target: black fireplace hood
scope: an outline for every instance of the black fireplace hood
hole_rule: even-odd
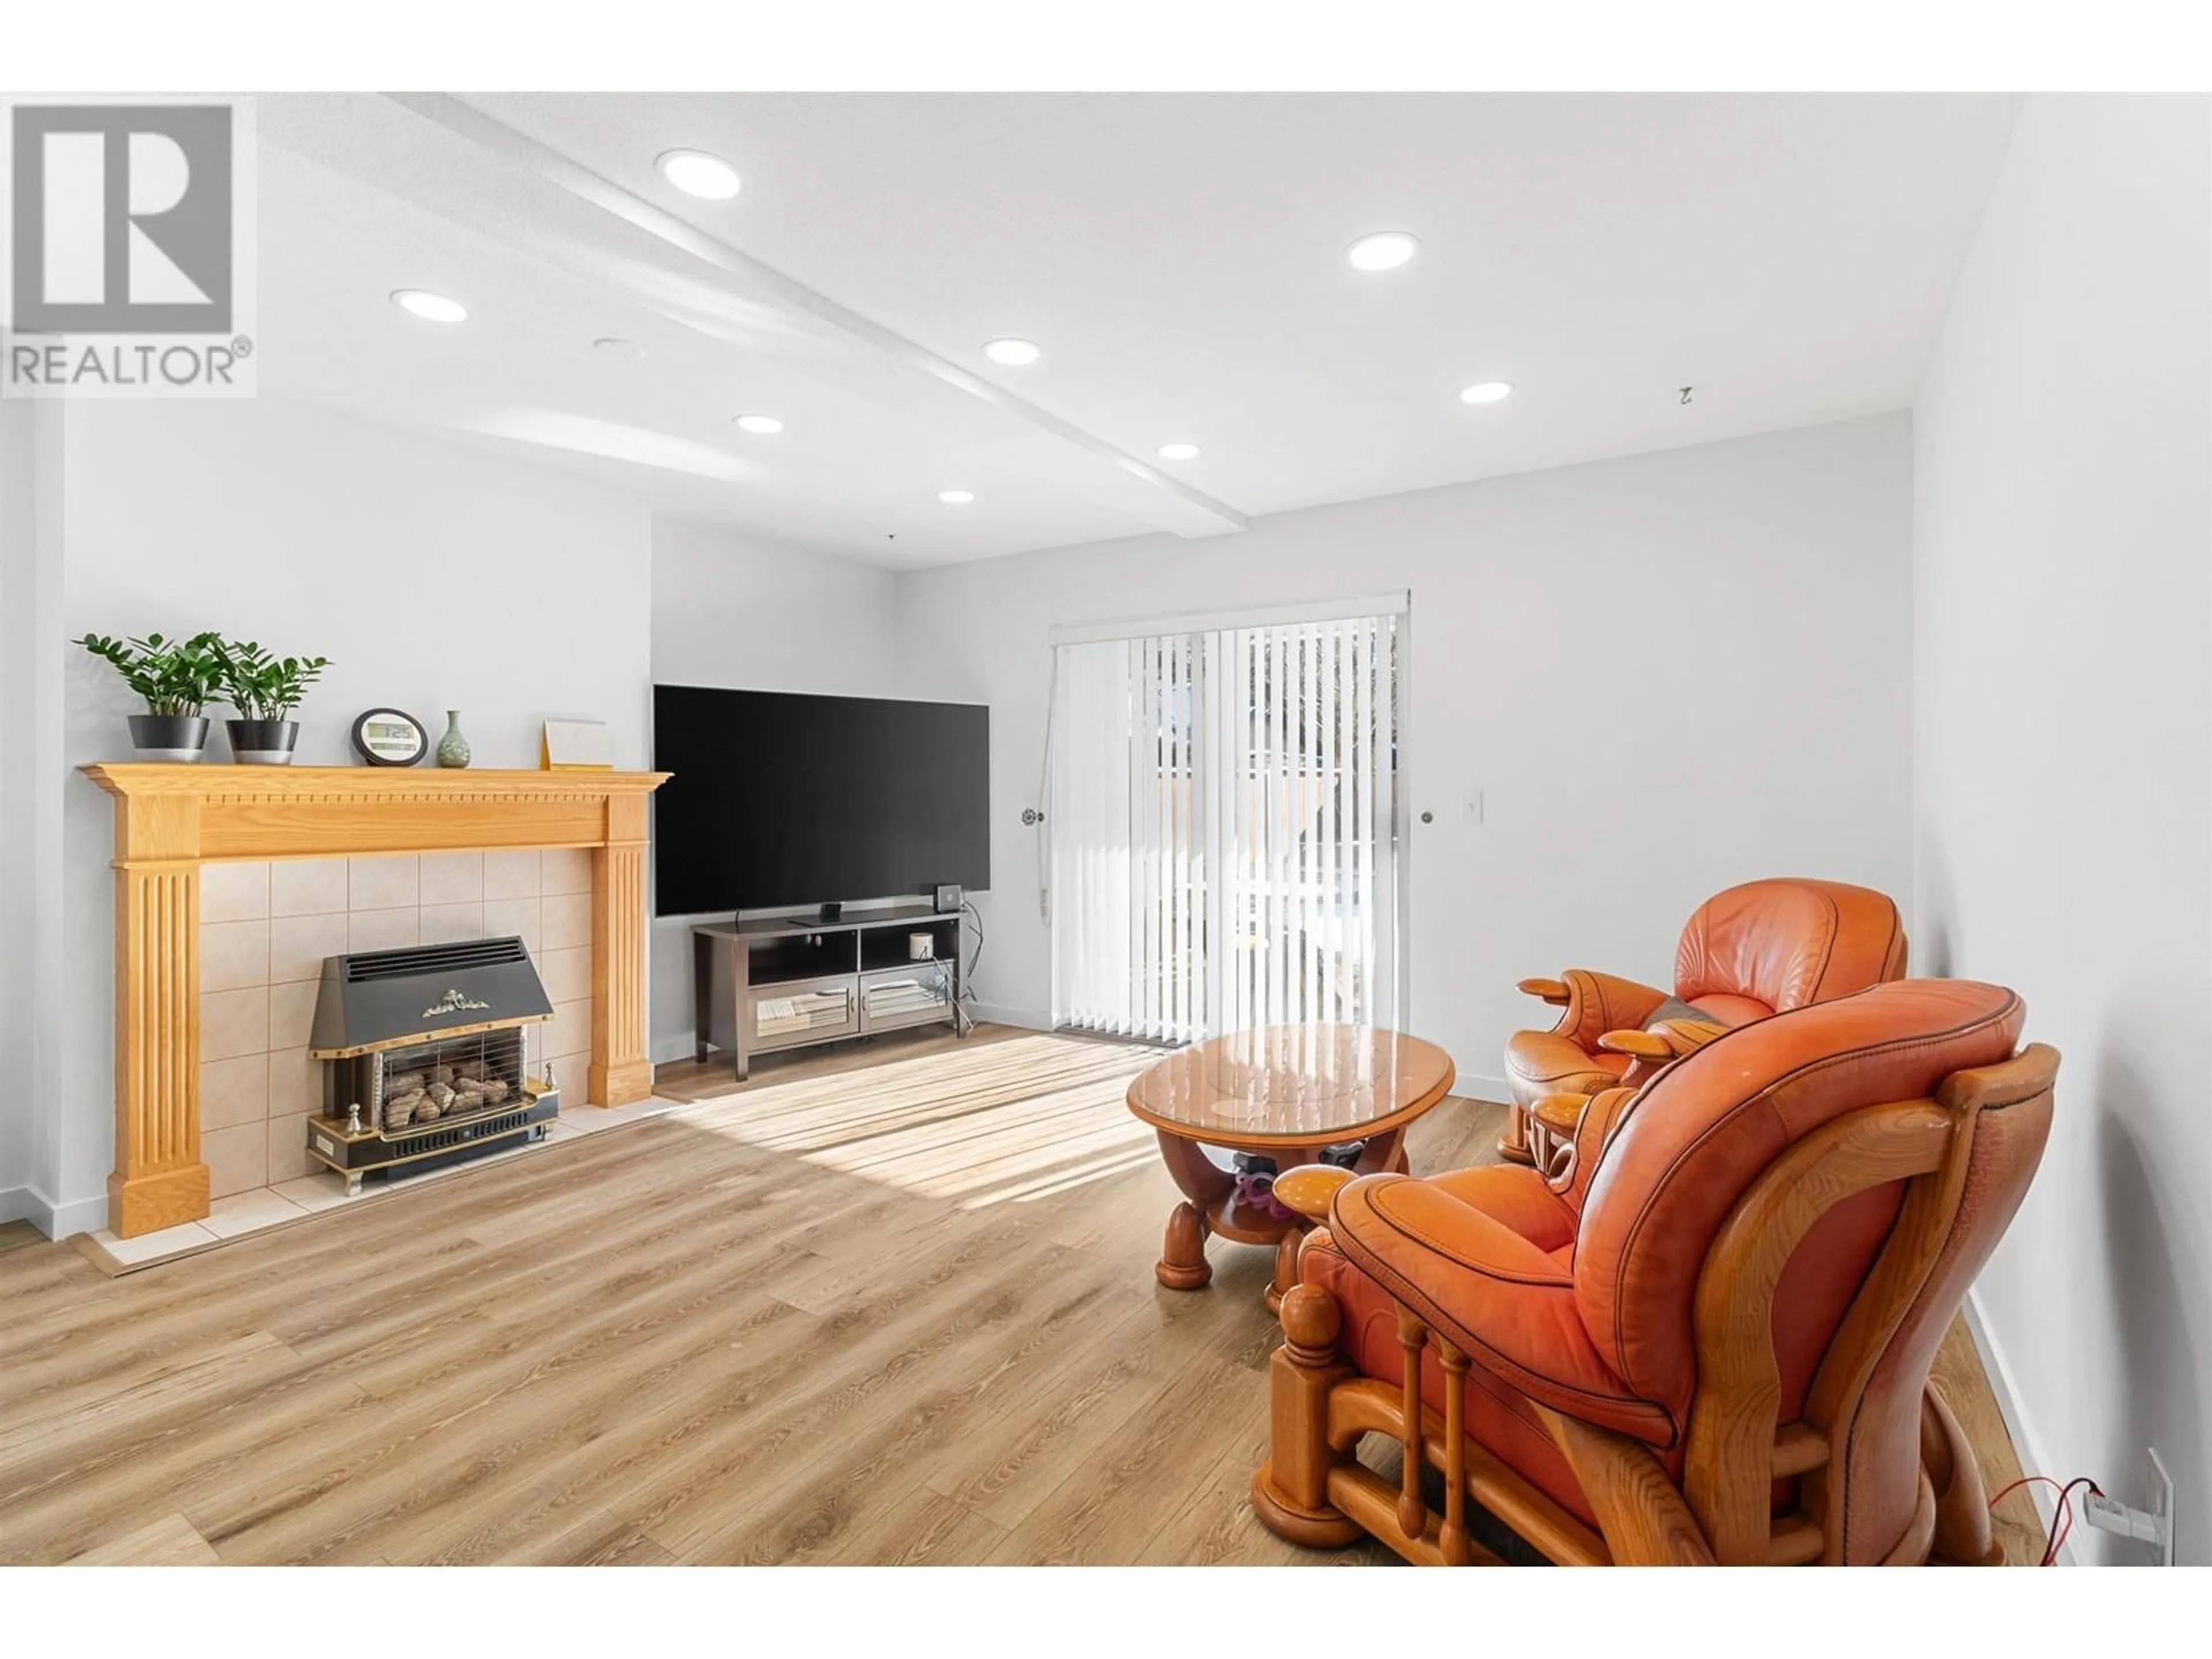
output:
[[[311,1035],[310,1053],[318,1059],[336,1059],[422,1042],[425,1039],[551,1018],[552,1007],[520,937],[511,936],[336,956],[325,959]]]

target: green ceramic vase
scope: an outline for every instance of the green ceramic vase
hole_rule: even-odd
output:
[[[448,710],[448,726],[435,751],[436,763],[440,768],[459,769],[469,767],[471,758],[471,747],[460,727],[459,710]]]

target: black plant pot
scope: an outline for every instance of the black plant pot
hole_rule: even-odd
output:
[[[226,722],[226,729],[234,762],[240,764],[289,765],[292,762],[299,728],[296,721],[287,720],[234,720]]]
[[[129,715],[128,726],[138,760],[154,762],[198,763],[207,741],[210,723],[204,716]]]

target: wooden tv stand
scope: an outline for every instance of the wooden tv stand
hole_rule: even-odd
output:
[[[939,913],[924,903],[848,908],[834,921],[812,915],[750,918],[694,926],[696,1058],[704,1061],[714,1048],[733,1057],[737,1079],[746,1080],[754,1055],[933,1024],[951,1024],[958,1036],[965,1036],[960,913]],[[909,935],[927,933],[933,952],[927,960],[909,956]]]

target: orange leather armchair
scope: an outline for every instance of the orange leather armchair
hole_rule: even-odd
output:
[[[2000,1561],[1974,1457],[1928,1375],[1937,1344],[2031,1182],[2048,1133],[2058,1055],[2041,1044],[2015,1053],[2026,1010],[2011,991],[1969,981],[1907,981],[1731,1030],[1637,1090],[1599,1093],[1577,1131],[1584,1152],[1565,1182],[1512,1164],[1478,1167],[1427,1179],[1380,1173],[1341,1184],[1279,1310],[1285,1341],[1272,1360],[1272,1444],[1252,1493],[1267,1525],[1308,1546],[1341,1544],[1368,1532],[1419,1563],[1493,1559],[1472,1540],[1468,1504],[1478,1503],[1545,1556],[1566,1564]],[[1395,1486],[1356,1460],[1368,1432],[1401,1441],[1405,1474]],[[1443,1511],[1431,1510],[1423,1467],[1443,1474]]]
[[[1504,1066],[1515,1100],[1498,1149],[1510,1161],[1532,1162],[1528,1109],[1548,1095],[1592,1093],[1625,1082],[1638,1083],[1668,1055],[1636,1044],[1635,1034],[1649,1026],[1674,1053],[1686,1052],[1703,1033],[1680,1024],[1684,1018],[1731,1027],[1899,978],[1905,970],[1907,944],[1895,904],[1883,893],[1844,884],[1797,878],[1771,878],[1742,884],[1714,896],[1693,914],[1679,938],[1672,993],[1609,974],[1569,969],[1559,980],[1523,979],[1518,988],[1561,1008],[1560,1020],[1550,1030],[1518,1030],[1507,1042]]]

